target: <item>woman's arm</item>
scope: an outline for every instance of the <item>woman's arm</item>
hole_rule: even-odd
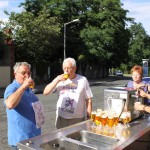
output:
[[[134,105],[134,109],[137,110],[141,111],[145,111],[149,113],[150,113],[150,106],[147,106],[139,103],[135,103]]]

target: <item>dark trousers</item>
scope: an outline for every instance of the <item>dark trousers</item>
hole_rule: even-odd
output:
[[[62,117],[58,116],[56,120],[56,128],[58,129],[70,126],[71,125],[84,121],[85,121],[85,117],[83,118],[78,118],[70,119],[66,119]]]

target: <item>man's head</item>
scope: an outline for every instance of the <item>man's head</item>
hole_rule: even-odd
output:
[[[31,75],[31,70],[30,72],[31,65],[26,62],[16,62],[16,63],[13,68],[14,72],[14,74],[16,81],[20,83],[21,85],[25,79],[30,77]]]
[[[71,58],[66,58],[63,62],[63,67],[62,65],[63,69],[64,73],[65,73],[69,74],[69,78],[72,78],[70,79],[75,78],[76,74],[75,75],[76,70],[77,66],[76,68],[76,63],[75,59]]]

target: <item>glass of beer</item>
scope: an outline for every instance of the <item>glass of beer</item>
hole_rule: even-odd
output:
[[[107,114],[105,113],[104,112],[101,116],[101,122],[102,126],[105,126],[107,123]]]
[[[90,119],[94,122],[96,115],[96,111],[92,111],[90,117]]]
[[[34,89],[34,83],[30,85],[29,88]]]
[[[107,124],[110,128],[113,127],[114,123],[114,116],[113,115],[109,115],[107,119]]]
[[[109,136],[113,136],[114,134],[114,132],[113,127],[115,119],[114,121],[114,116],[115,115],[111,114],[109,116],[108,114],[107,120],[107,124],[109,128],[108,130],[108,134]]]
[[[121,116],[120,117],[121,120],[124,125],[124,128],[128,127],[125,125],[128,123],[128,119],[127,114],[126,112],[122,112]]]
[[[69,76],[69,74],[68,73],[64,73],[64,76],[63,76],[65,80],[67,80]]]
[[[127,127],[129,127],[129,123],[131,120],[131,112],[129,111],[126,112],[127,118]]]
[[[106,113],[102,113],[101,118],[101,126],[102,124],[101,134],[107,135],[108,133],[108,129],[105,127],[107,123],[107,114]]]
[[[29,87],[31,89],[31,93],[35,93],[37,90],[38,89],[34,89],[35,84],[32,78],[30,77],[28,78],[32,80],[31,81]]]
[[[119,121],[119,114],[115,113],[114,114],[114,126],[117,126]]]
[[[97,112],[95,117],[94,122],[97,126],[100,125],[101,121],[101,113],[99,112]]]
[[[32,82],[29,86],[29,89],[30,87],[33,91],[34,87],[34,84],[35,86],[33,79],[31,77],[31,76],[28,78],[32,80]]]

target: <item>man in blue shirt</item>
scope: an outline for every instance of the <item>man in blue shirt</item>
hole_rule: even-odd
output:
[[[31,77],[30,65],[26,62],[17,62],[14,67],[14,76],[15,78],[13,82],[9,85],[7,87],[4,94],[4,103],[6,107],[7,118],[8,122],[8,144],[10,145],[11,149],[17,150],[17,143],[23,140],[37,136],[41,134],[41,126],[44,122],[43,108],[37,97],[33,93],[31,88],[29,88],[30,86],[34,84],[34,82],[32,78]],[[40,114],[40,116],[37,115]]]

